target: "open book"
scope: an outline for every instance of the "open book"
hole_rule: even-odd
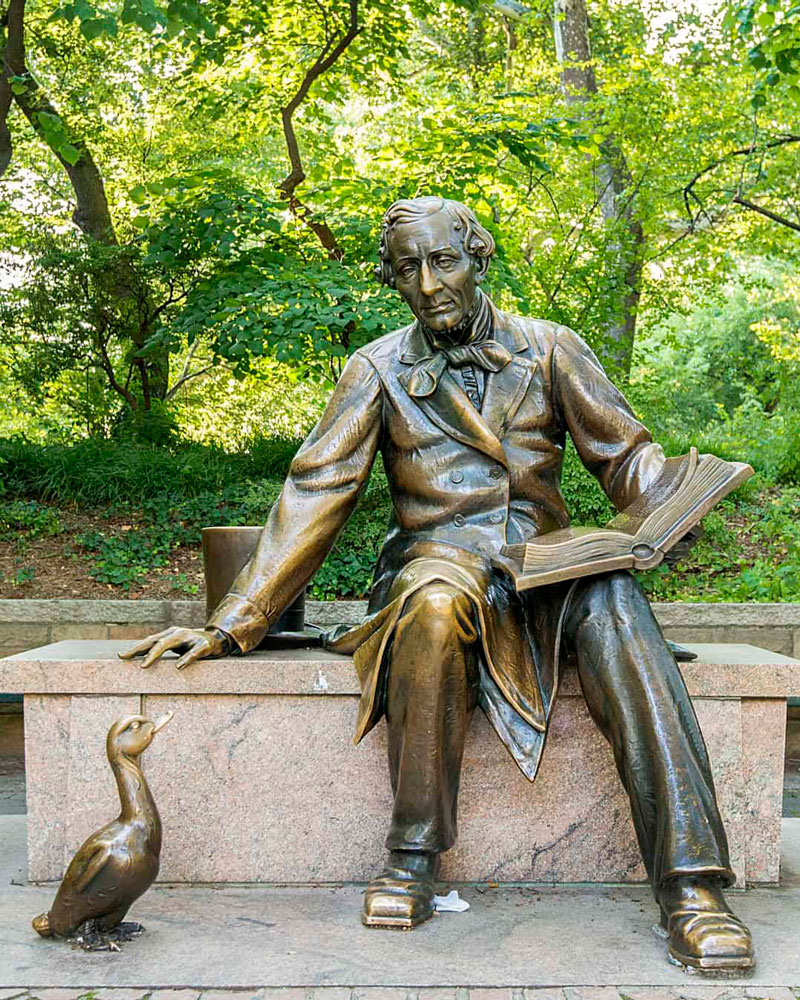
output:
[[[628,507],[604,527],[570,527],[543,534],[528,542],[504,547],[498,562],[512,577],[518,591],[580,577],[621,569],[650,569],[659,564],[666,553],[724,497],[753,474],[753,469],[745,463],[728,462],[712,455],[700,455],[693,447],[687,455],[667,460],[660,476]]]

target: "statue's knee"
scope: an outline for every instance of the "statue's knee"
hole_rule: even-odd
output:
[[[476,635],[472,600],[456,587],[441,581],[434,581],[418,589],[409,600],[406,607],[407,612],[413,612],[417,621],[430,632],[449,632],[456,631],[463,640],[473,641]]]
[[[649,606],[641,586],[633,575],[626,571],[617,571],[593,579],[584,583],[582,592],[578,596],[588,615],[599,615],[612,622],[618,620],[629,623],[638,615],[649,612]]]
[[[453,616],[468,599],[458,588],[444,582],[434,581],[419,588],[412,596],[409,601],[409,607],[416,610],[420,610],[432,616],[449,618]]]

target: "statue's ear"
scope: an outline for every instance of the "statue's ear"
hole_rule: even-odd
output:
[[[486,276],[490,261],[490,257],[475,256],[476,284],[481,284]]]

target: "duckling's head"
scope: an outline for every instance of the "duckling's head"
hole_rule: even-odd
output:
[[[141,715],[131,715],[116,720],[109,729],[107,737],[107,753],[110,760],[124,756],[131,759],[135,759],[148,748],[155,734],[169,722],[174,713],[170,711],[155,722]]]

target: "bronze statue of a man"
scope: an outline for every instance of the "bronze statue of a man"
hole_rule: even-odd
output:
[[[393,518],[376,568],[367,621],[330,641],[331,649],[353,653],[362,688],[356,741],[386,716],[394,803],[385,870],[366,889],[362,919],[367,926],[412,927],[431,916],[439,856],[454,844],[461,763],[470,716],[479,703],[527,778],[535,778],[565,650],[574,657],[590,713],[613,749],[673,959],[698,969],[745,968],[754,964],[750,933],[728,908],[722,890],[734,880],[703,738],[678,667],[637,581],[623,571],[518,593],[494,560],[501,547],[569,524],[559,484],[567,433],[617,509],[627,507],[661,472],[666,458],[581,338],[565,326],[501,313],[480,289],[496,244],[465,205],[439,197],[393,203],[382,220],[379,279],[400,291],[415,317],[414,323],[369,344],[352,355],[320,421],[297,454],[253,556],[203,630],[173,629],[145,640],[125,656],[146,654],[147,667],[169,649],[179,650],[181,668],[202,657],[250,651],[317,571],[355,505],[377,452],[381,451],[393,499]]]

